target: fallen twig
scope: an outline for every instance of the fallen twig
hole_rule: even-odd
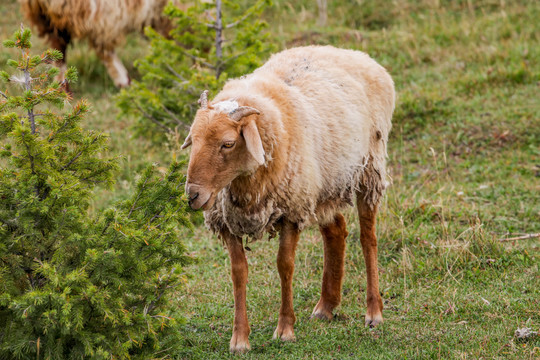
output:
[[[540,233],[537,233],[533,234],[528,234],[516,237],[499,239],[499,241],[503,242],[508,241],[520,240],[524,240],[533,238],[540,237]]]

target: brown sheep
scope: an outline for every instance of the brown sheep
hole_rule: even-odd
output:
[[[257,240],[265,233],[280,233],[277,266],[281,281],[281,307],[274,337],[283,340],[293,340],[295,317],[293,309],[292,282],[295,252],[300,233],[308,225],[317,223],[324,239],[324,264],[321,297],[313,311],[312,318],[332,319],[334,309],[340,304],[347,230],[342,210],[356,201],[361,229],[360,237],[365,259],[367,276],[367,312],[364,324],[373,326],[382,322],[382,301],[379,291],[375,222],[378,206],[386,184],[386,147],[395,100],[393,80],[384,69],[363,52],[326,47],[296,47],[274,55],[265,65],[246,77],[228,82],[212,102],[208,103],[206,92],[201,96],[201,104],[183,147],[192,146],[186,184],[190,205],[193,209],[203,209],[207,226],[223,240],[229,250],[235,305],[234,327],[230,347],[233,352],[249,350],[249,327],[246,308],[246,287],[248,268],[242,237],[247,236]]]
[[[24,0],[19,0],[24,14],[31,24],[36,27],[41,37],[47,36],[50,46],[62,52],[65,58],[58,64],[63,74],[65,70],[66,49],[72,39],[86,39],[95,50],[107,69],[108,73],[117,87],[126,87],[131,82],[127,71],[114,50],[123,42],[126,34],[133,32],[140,32],[147,26],[151,26],[166,35],[171,27],[169,20],[161,14],[168,0]]]

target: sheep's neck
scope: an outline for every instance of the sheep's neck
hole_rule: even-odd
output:
[[[260,166],[255,173],[248,175],[241,175],[234,180],[229,187],[231,199],[236,205],[255,212],[260,206],[264,206],[267,200],[279,192],[284,185],[285,174],[289,169],[289,155],[292,151],[293,144],[291,139],[299,139],[296,126],[290,126],[290,119],[288,114],[293,114],[295,110],[290,101],[291,96],[288,95],[288,89],[280,79],[272,82],[266,81],[259,84],[254,82],[252,92],[260,95],[257,99],[237,97],[239,103],[259,109],[263,115],[257,119],[257,124],[263,145],[270,158],[264,166]],[[282,130],[287,127],[287,131]]]
[[[264,166],[259,167],[257,171],[251,175],[243,175],[236,178],[231,184],[229,189],[232,199],[237,206],[245,207],[247,209],[251,209],[255,211],[259,206],[264,204],[269,197],[276,192],[278,188],[281,184],[278,182],[284,169],[280,169],[279,164],[283,162],[283,159],[275,158]]]

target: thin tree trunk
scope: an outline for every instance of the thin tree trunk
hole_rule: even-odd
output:
[[[327,0],[317,0],[317,2],[319,13],[318,25],[322,27],[326,26],[327,20]]]
[[[221,0],[216,0],[216,25],[215,23],[216,36],[215,40],[217,61],[216,68],[216,79],[219,79],[220,75],[222,71],[222,31],[223,31],[222,18]]]
[[[28,55],[26,66],[23,70],[23,71],[25,78],[25,87],[26,91],[32,91],[31,76],[30,77],[29,66],[30,58]],[[34,114],[33,107],[32,107],[27,110],[28,118],[30,122],[31,128],[31,134],[35,134],[36,130],[35,123],[35,118]],[[21,36],[22,36],[24,29],[22,23],[21,26]],[[24,51],[20,50],[22,51],[23,58],[24,60]]]

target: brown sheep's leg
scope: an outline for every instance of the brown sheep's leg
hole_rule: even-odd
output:
[[[63,31],[57,30],[55,34],[50,33],[48,38],[50,46],[54,49],[58,50],[62,53],[63,57],[61,60],[57,61],[55,65],[59,68],[60,72],[56,77],[57,82],[62,82],[65,78],[65,73],[67,69],[66,61],[67,47],[70,43],[71,37],[67,31]],[[69,90],[66,83],[66,90],[69,91]]]
[[[360,238],[366,266],[367,280],[367,311],[365,321],[365,326],[375,326],[383,322],[382,311],[383,305],[379,290],[378,264],[377,253],[376,223],[377,205],[372,209],[363,199],[362,194],[358,194],[357,202],[360,225]]]
[[[279,315],[278,324],[273,336],[274,339],[280,339],[286,341],[291,341],[295,340],[294,329],[293,327],[296,320],[293,308],[293,291],[292,284],[294,269],[295,254],[300,232],[296,225],[286,222],[283,226],[280,235],[280,241],[277,259],[277,265],[281,281],[281,306]]]
[[[103,62],[107,70],[109,75],[113,81],[116,87],[121,88],[128,87],[130,84],[130,79],[127,71],[120,59],[114,51],[115,50],[105,50],[101,51],[98,51],[98,55]]]
[[[341,289],[344,270],[344,262],[346,243],[345,241],[348,234],[345,220],[342,214],[338,214],[333,223],[319,227],[321,234],[322,232],[324,243],[324,262],[322,288],[320,300],[315,307],[311,316],[313,318],[331,320],[333,317],[332,311],[340,304],[341,298]]]
[[[231,263],[231,276],[233,284],[234,301],[235,309],[233,334],[230,343],[230,352],[244,352],[250,349],[248,337],[250,332],[250,328],[247,317],[246,298],[246,288],[248,276],[248,266],[242,242],[242,239],[228,234],[222,234],[227,246]]]

